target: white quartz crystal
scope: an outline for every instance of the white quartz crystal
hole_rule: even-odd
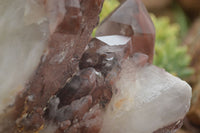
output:
[[[34,0],[0,0],[0,60],[0,115],[4,109],[15,100],[14,99],[17,93],[24,88],[26,82],[30,77],[33,72],[36,68],[39,62],[45,46],[45,42],[47,37],[48,31],[48,26],[45,21],[44,15],[44,11],[40,9],[38,3]],[[28,6],[35,1],[35,3]]]
[[[189,85],[184,81],[153,65],[147,64],[143,66],[132,60],[133,59],[129,59],[124,62],[122,66],[122,70],[119,75],[119,77],[115,83],[115,88],[113,91],[113,96],[106,110],[106,113],[104,117],[103,127],[102,128],[101,133],[152,133],[157,130],[164,127],[174,123],[179,120],[183,119],[190,106],[191,93],[191,89]]]

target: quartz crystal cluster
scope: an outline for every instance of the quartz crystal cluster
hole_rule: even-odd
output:
[[[184,81],[168,73],[162,69],[152,65],[154,51],[155,31],[154,26],[145,8],[140,0],[126,0],[98,26],[96,37],[91,39],[90,35],[98,22],[98,17],[104,0],[1,0],[0,9],[1,18],[0,21],[0,45],[1,49],[0,68],[0,90],[0,133],[32,133],[36,132],[43,133],[172,133],[181,127],[184,117],[190,107],[191,89],[189,85]]]

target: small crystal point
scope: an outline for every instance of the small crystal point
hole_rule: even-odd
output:
[[[131,37],[132,43],[132,53],[129,55],[133,55],[133,53],[139,52],[147,54],[149,57],[149,62],[152,62],[153,58],[154,51],[155,33],[155,29],[150,17],[146,9],[140,0],[127,0],[119,7],[107,18],[105,20],[99,27],[97,30],[96,35],[97,37],[102,36],[108,36],[119,35]]]

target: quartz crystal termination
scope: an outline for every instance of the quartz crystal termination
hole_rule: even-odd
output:
[[[110,102],[107,106],[102,128],[100,132],[103,133],[133,133],[131,132],[140,133],[172,133],[181,127],[183,118],[188,111],[190,106],[191,92],[190,86],[185,82],[150,64],[153,60],[154,48],[155,30],[152,22],[147,12],[142,3],[138,0],[126,0],[107,18],[102,23],[97,30],[97,35],[96,39],[105,44],[98,51],[105,49],[109,52],[114,51],[118,55],[120,70],[117,71],[117,77],[112,82],[112,87],[113,95]],[[121,49],[116,49],[116,47],[121,47]],[[90,63],[92,61],[87,59]]]
[[[96,37],[103,36],[115,36],[117,35],[129,37],[131,38],[132,45],[131,52],[133,53],[137,52],[141,52],[146,54],[149,56],[149,60],[150,64],[153,60],[154,51],[155,33],[155,29],[146,9],[143,4],[140,0],[126,0],[110,15],[105,19],[99,27],[96,32]]]
[[[155,32],[154,27],[146,10],[140,1],[134,0],[127,0],[101,24],[97,30],[97,37],[90,42],[88,50],[84,53],[80,62],[80,68],[92,67],[106,76],[106,80],[111,83],[113,95],[109,104],[107,104],[102,127],[100,133],[133,133],[131,132],[140,133],[173,133],[182,126],[182,121],[190,106],[191,92],[190,86],[185,82],[177,78],[161,69],[149,64],[153,61],[154,44]],[[134,20],[135,14],[139,12],[142,13],[135,15],[142,17]],[[135,13],[134,15],[130,15],[127,17],[129,13]]]

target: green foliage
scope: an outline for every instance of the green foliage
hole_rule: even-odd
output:
[[[187,47],[179,45],[179,40],[180,30],[179,25],[175,24],[170,24],[170,21],[168,17],[166,17],[156,18],[156,17],[152,15],[152,19],[154,23],[156,30],[156,38],[155,51],[154,64],[160,67],[164,68],[169,72],[182,78],[186,78],[192,74],[193,73],[193,69],[189,68],[190,60],[191,60],[189,55],[187,53]]]
[[[178,22],[180,29],[180,37],[183,38],[187,32],[189,27],[189,22],[187,17],[185,13],[182,8],[181,8],[179,4],[178,5],[177,3],[173,5],[174,18],[176,22],[177,24]]]
[[[104,20],[114,9],[115,11],[115,7],[116,9],[120,4],[118,0],[105,0],[103,6],[102,10],[100,14],[100,21],[101,23],[103,19]]]
[[[99,16],[100,18],[100,23],[114,10],[120,5],[119,1],[117,0],[104,0],[104,4],[103,5],[102,10]],[[96,28],[95,28],[92,34],[93,38],[95,36]]]

